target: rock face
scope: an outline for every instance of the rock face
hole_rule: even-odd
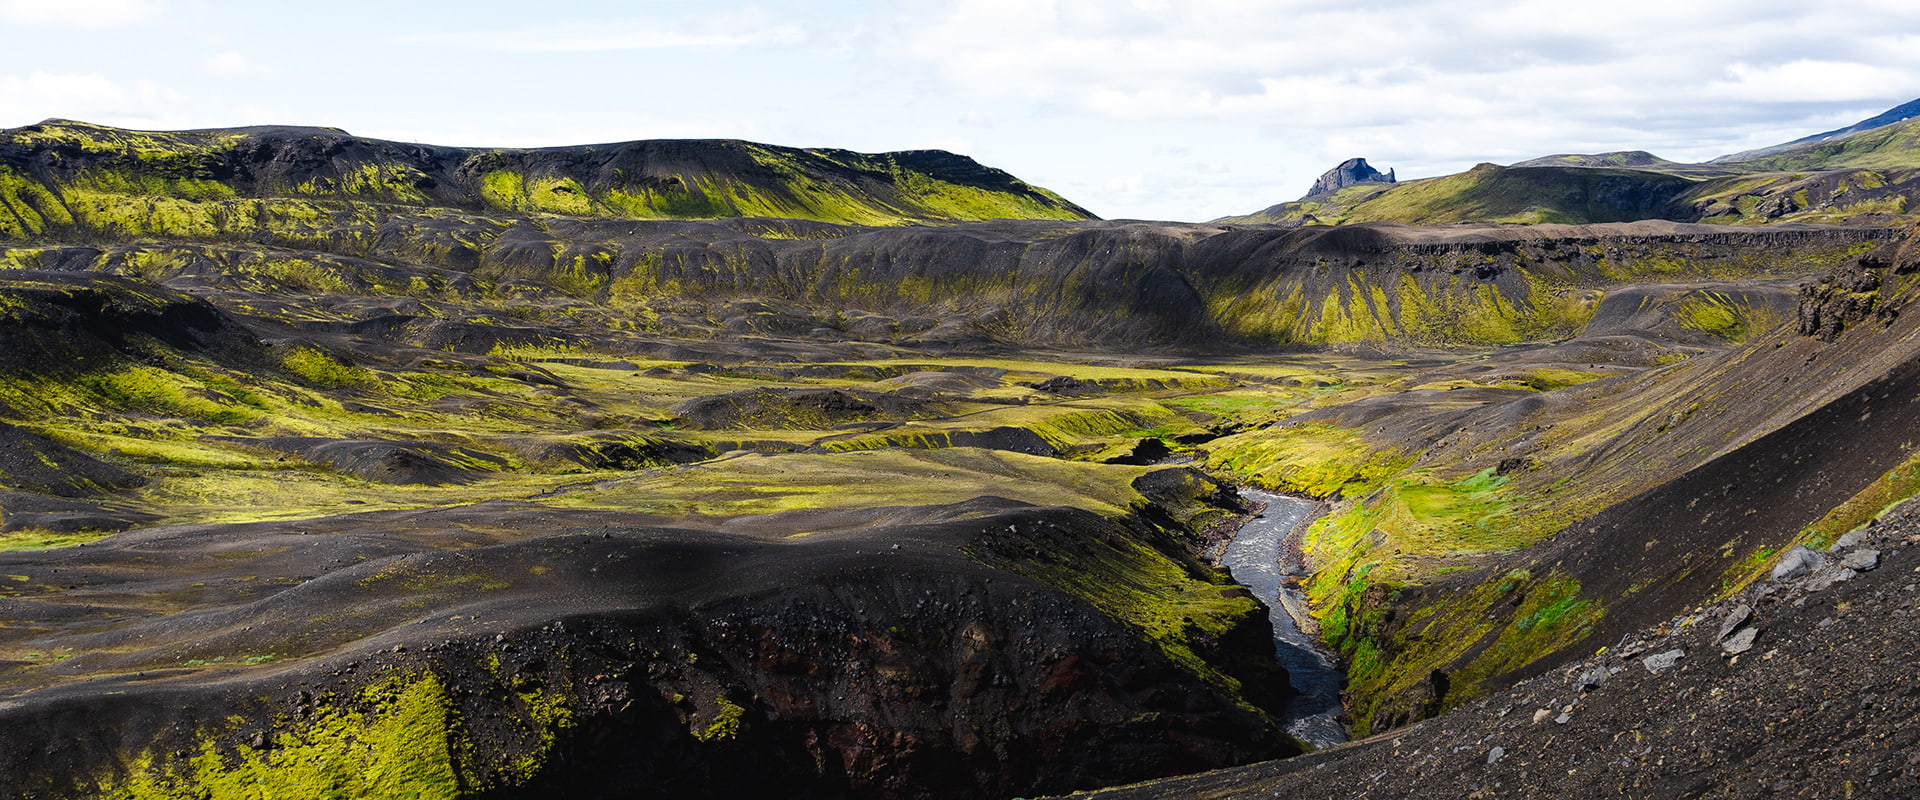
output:
[[[1390,170],[1384,174],[1371,167],[1364,158],[1354,158],[1343,162],[1318,178],[1303,199],[1325,194],[1329,194],[1350,186],[1363,183],[1382,183],[1389,184],[1397,182],[1394,171]]]

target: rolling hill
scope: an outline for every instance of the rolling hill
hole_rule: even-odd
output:
[[[1913,221],[1920,196],[1920,119],[1914,119],[1911,102],[1853,126],[1774,147],[1728,156],[1703,164],[1678,164],[1641,151],[1547,156],[1504,167],[1485,163],[1463,173],[1384,186],[1357,187],[1332,196],[1279,204],[1253,214],[1215,220],[1225,224],[1303,223],[1334,224],[1368,221],[1390,221],[1418,224],[1466,222],[1533,224],[1551,222],[1576,224],[1651,219],[1714,224],[1761,225],[1791,222],[1838,224],[1898,225]]]

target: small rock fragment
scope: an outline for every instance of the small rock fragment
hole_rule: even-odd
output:
[[[1573,679],[1572,688],[1579,692],[1587,692],[1601,685],[1613,673],[1604,665],[1597,665],[1582,672]]]
[[[1551,710],[1543,708],[1536,711],[1532,717],[1533,724],[1540,724],[1551,718],[1554,714]]]
[[[1504,757],[1506,750],[1500,746],[1494,746],[1489,750],[1486,763],[1490,765],[1494,764]]]
[[[1726,655],[1733,656],[1746,652],[1752,648],[1759,632],[1758,628],[1748,627],[1736,633],[1721,644],[1723,651]]]
[[[1642,665],[1650,672],[1657,675],[1675,666],[1685,655],[1684,649],[1676,648],[1643,658]]]
[[[1862,548],[1851,551],[1840,560],[1840,567],[1860,572],[1869,571],[1877,567],[1880,559],[1880,550],[1868,548]]]
[[[1865,542],[1868,537],[1867,529],[1863,528],[1847,533],[1841,537],[1829,548],[1830,552],[1837,552],[1857,546]]]
[[[1723,640],[1748,623],[1753,618],[1753,609],[1748,604],[1741,604],[1733,609],[1727,616],[1720,627],[1718,633],[1715,637],[1716,641]]]
[[[1556,717],[1554,721],[1558,724],[1565,725],[1571,720],[1571,713],[1564,712]]]
[[[1777,563],[1771,574],[1771,578],[1776,581],[1796,579],[1812,572],[1825,564],[1825,557],[1803,546],[1795,546],[1786,552]]]
[[[1802,587],[1809,592],[1816,592],[1823,591],[1836,584],[1850,580],[1857,574],[1854,570],[1843,567],[1829,565],[1820,569],[1802,582]]]

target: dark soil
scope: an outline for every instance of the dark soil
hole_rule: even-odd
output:
[[[126,470],[103,462],[88,455],[18,428],[0,422],[0,484],[23,490],[64,497],[83,497],[132,488],[144,484],[146,480]]]
[[[922,419],[938,416],[948,407],[925,399],[894,393],[844,389],[805,390],[789,389],[753,389],[687,401],[674,409],[675,414],[689,426],[704,429],[816,429],[857,422]]]
[[[208,437],[212,440],[229,442],[293,455],[310,462],[327,465],[341,472],[372,482],[401,485],[444,485],[470,482],[485,472],[506,467],[507,461],[491,454],[434,442],[341,440],[297,437],[275,437],[260,439],[247,439],[231,437]]]

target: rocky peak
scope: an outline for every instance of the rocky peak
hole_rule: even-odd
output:
[[[1364,183],[1397,183],[1393,170],[1382,173],[1370,166],[1364,158],[1354,158],[1343,162],[1317,179],[1307,194],[1303,199],[1317,195],[1328,194],[1353,185]]]

